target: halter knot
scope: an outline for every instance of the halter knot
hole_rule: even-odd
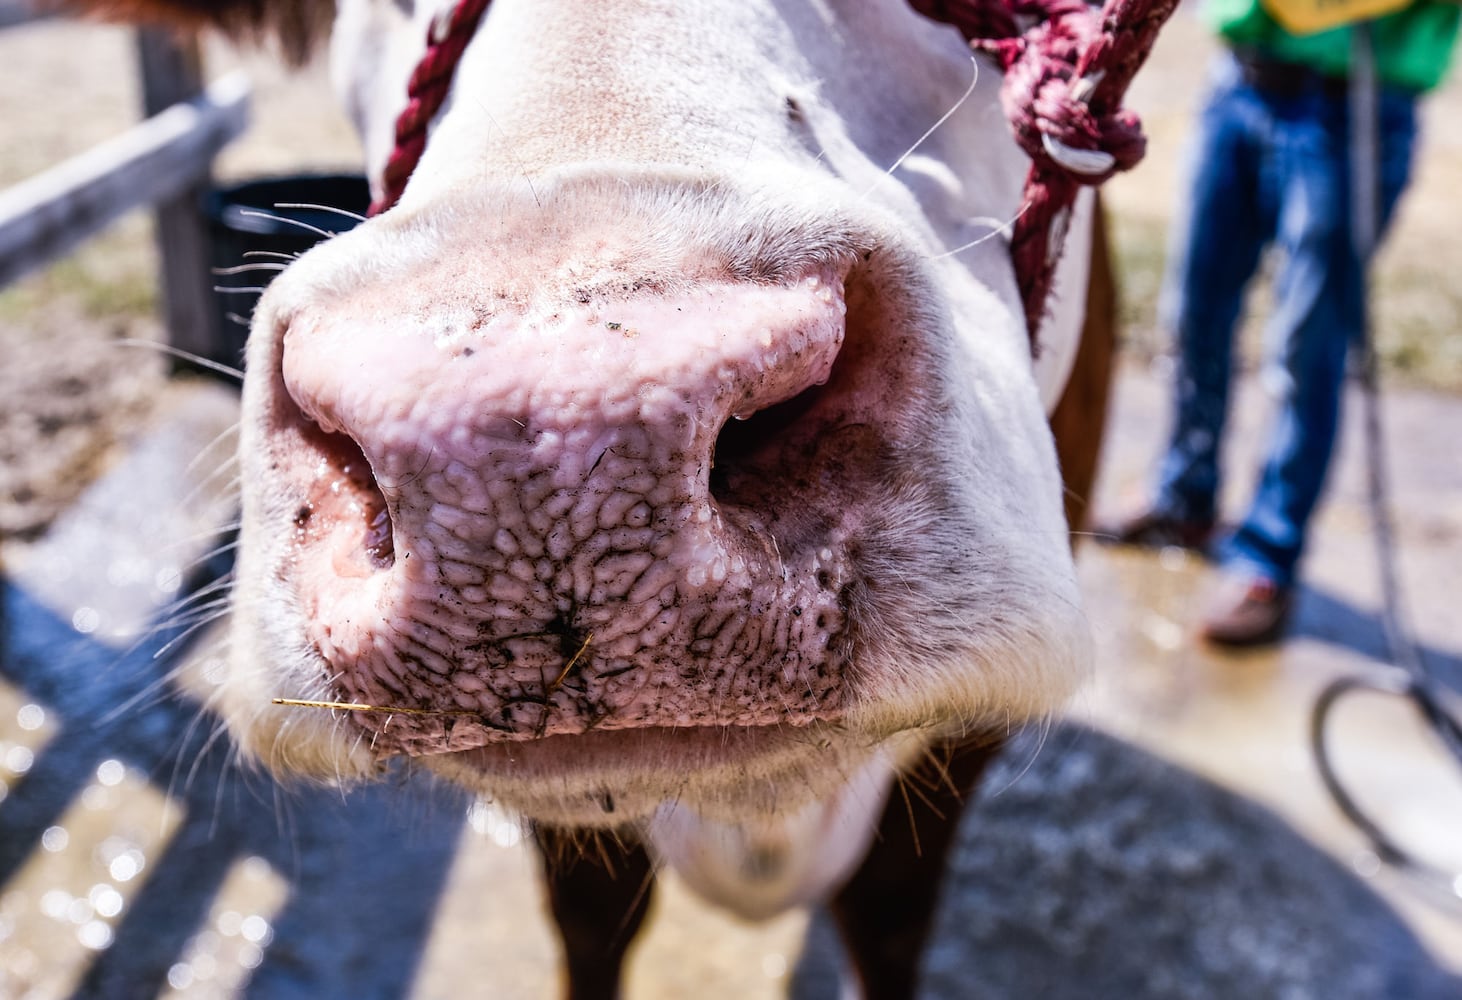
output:
[[[973,40],[972,48],[989,53],[999,62],[1005,74],[999,99],[1017,142],[1034,163],[1046,169],[1063,171],[1079,184],[1098,185],[1141,161],[1147,143],[1137,116],[1121,107],[1104,112],[1094,109],[1091,102],[1102,77],[1100,69],[1094,74],[1078,75],[1076,67],[1081,55],[1090,48],[1095,25],[1085,8],[1078,15],[1044,21],[1019,38]]]

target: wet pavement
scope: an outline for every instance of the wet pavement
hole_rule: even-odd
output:
[[[227,563],[214,538],[229,518],[224,438],[198,463],[191,459],[227,430],[232,402],[207,390],[176,389],[169,418],[37,543],[0,550],[6,577],[0,651],[0,997],[548,997],[556,994],[556,949],[536,891],[536,864],[513,817],[406,776],[352,795],[279,787],[237,762],[197,702],[206,699],[219,654],[209,578]],[[1211,578],[1202,562],[1177,552],[1151,555],[1084,546],[1080,566],[1100,658],[1096,677],[1062,722],[1010,753],[966,818],[928,966],[927,997],[1462,997],[1462,918],[1377,862],[1324,796],[1306,749],[1307,713],[1316,692],[1332,677],[1375,668],[1383,651],[1355,434],[1349,435],[1309,561],[1292,637],[1276,652],[1219,654],[1190,643],[1187,630]],[[798,913],[749,927],[700,905],[669,878],[628,972],[628,997],[834,996],[836,960],[821,922]],[[1455,618],[1462,550],[1462,469],[1452,460],[1462,401],[1412,393],[1390,400],[1404,579],[1427,658],[1453,690],[1462,690],[1462,638]],[[1403,842],[1462,870],[1462,771],[1435,750],[1405,708],[1370,698],[1342,710],[1336,729],[1336,762],[1362,799]],[[1122,379],[1097,509],[1111,512],[1137,499],[1162,419],[1162,378],[1131,368]],[[1239,394],[1230,511],[1239,511],[1265,403],[1255,378]],[[180,613],[162,609],[196,587],[202,596]],[[180,664],[192,664],[175,684],[163,678]]]
[[[1096,682],[1071,713],[1268,806],[1388,896],[1445,963],[1462,970],[1462,906],[1433,899],[1379,864],[1325,796],[1308,749],[1309,714],[1318,692],[1336,677],[1381,670],[1389,657],[1379,613],[1379,580],[1366,493],[1360,398],[1353,390],[1328,496],[1317,516],[1290,635],[1279,649],[1240,653],[1215,652],[1189,640],[1188,629],[1201,610],[1214,576],[1200,560],[1173,551],[1154,556],[1109,550],[1082,553],[1081,573],[1100,649]],[[1462,690],[1462,621],[1457,613],[1462,584],[1462,473],[1453,442],[1462,425],[1462,404],[1450,396],[1413,392],[1388,394],[1383,400],[1386,453],[1392,473],[1402,589],[1422,654],[1439,681],[1453,694]],[[1402,845],[1462,873],[1462,766],[1447,756],[1407,703],[1364,695],[1336,710],[1332,740],[1336,765],[1361,802]],[[1165,417],[1165,380],[1152,372],[1130,370],[1122,383],[1097,502],[1098,511],[1121,511],[1140,501]],[[1235,401],[1223,510],[1232,519],[1241,515],[1255,475],[1269,408],[1261,377],[1247,379]]]

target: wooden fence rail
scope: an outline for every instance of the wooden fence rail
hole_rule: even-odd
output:
[[[209,174],[212,157],[247,125],[249,86],[243,74],[231,74],[213,83],[199,97],[172,106],[126,131],[36,176],[0,191],[0,286],[60,257],[126,212],[176,196]]]
[[[233,364],[213,300],[208,228],[202,203],[211,180],[212,162],[221,149],[247,129],[251,88],[243,73],[230,74],[204,87],[198,45],[153,28],[137,32],[145,119],[127,131],[0,193],[0,287],[59,258],[130,210],[156,206],[164,318],[171,345],[191,353]],[[26,0],[0,0],[0,28],[23,24],[43,16]]]

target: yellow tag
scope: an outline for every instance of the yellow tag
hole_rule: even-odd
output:
[[[1284,29],[1293,34],[1305,35],[1339,27],[1396,12],[1410,5],[1414,0],[1261,0],[1265,9]]]

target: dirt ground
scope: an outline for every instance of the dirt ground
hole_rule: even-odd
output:
[[[1363,578],[1364,521],[1352,470],[1325,516],[1336,544],[1315,568],[1320,584],[1306,599],[1307,634],[1278,656],[1235,661],[1194,651],[1182,628],[1202,584],[1203,568],[1181,560],[1143,561],[1097,553],[1083,561],[1083,582],[1093,596],[1104,678],[1077,708],[1079,716],[1263,801],[1389,896],[1442,961],[1462,969],[1462,929],[1381,870],[1318,794],[1303,759],[1302,710],[1322,680],[1368,657],[1342,648],[1354,636],[1339,625],[1375,602]],[[148,221],[138,216],[125,220],[71,257],[0,293],[0,542],[32,539],[96,477],[118,461],[119,449],[163,397],[164,364],[156,352],[121,341],[156,341],[155,262]],[[1377,326],[1391,375],[1417,402],[1406,471],[1428,481],[1403,545],[1427,557],[1418,579],[1427,597],[1421,624],[1427,642],[1458,663],[1454,601],[1462,516],[1446,426],[1423,433],[1431,416],[1456,421],[1454,401],[1431,390],[1462,391],[1462,296],[1450,275],[1462,252],[1462,96],[1461,72],[1427,104],[1426,141],[1414,184],[1377,267]],[[1152,318],[1166,225],[1179,189],[1181,150],[1210,46],[1195,20],[1180,12],[1130,99],[1147,121],[1152,151],[1138,174],[1113,181],[1108,196],[1121,257],[1126,327],[1132,358],[1100,502],[1118,503],[1139,488],[1162,391],[1145,362],[1163,349]],[[0,88],[0,185],[10,184],[119,130],[137,118],[130,35],[119,29],[51,23],[0,33],[6,87]],[[516,955],[497,967],[540,968],[555,961],[545,925],[532,905],[532,866],[511,822],[479,808],[466,835],[483,849],[462,854],[416,987],[416,996],[453,995],[462,978],[487,968],[459,958],[473,949],[452,927],[515,941]],[[754,932],[697,909],[672,885],[665,920],[687,933],[658,930],[631,968],[632,996],[771,996],[786,982],[806,920],[799,915]],[[358,158],[354,139],[328,97],[322,66],[286,76],[269,59],[212,48],[212,67],[246,64],[256,79],[255,129],[221,158],[220,177],[352,167]],[[1394,766],[1411,777],[1393,782],[1405,820],[1446,764],[1403,748],[1402,724],[1385,716],[1356,745],[1389,748],[1397,755],[1355,765],[1385,784]],[[207,925],[231,929],[182,965],[228,964],[247,971],[268,939],[248,937],[238,913],[225,907]],[[1,766],[38,752],[52,731],[0,697],[0,718],[20,720],[20,730],[0,728]],[[268,908],[281,890],[266,878],[241,869],[236,895]],[[132,794],[142,812],[157,811],[156,790],[98,772],[100,785]],[[150,814],[137,841],[156,846],[172,834]],[[539,977],[531,985],[502,996],[546,996]],[[687,940],[725,943],[688,958]],[[1443,794],[1440,815],[1455,820],[1462,812]],[[1408,827],[1426,842],[1429,826],[1419,817]],[[1246,334],[1251,362],[1257,355],[1258,335]],[[9,919],[0,900],[0,940]],[[105,864],[131,856],[119,847]]]

